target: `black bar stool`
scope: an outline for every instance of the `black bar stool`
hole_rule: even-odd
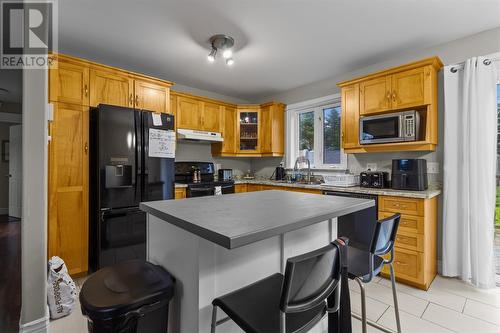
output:
[[[308,331],[323,318],[326,313],[338,311],[340,302],[340,279],[341,275],[340,256],[339,244],[333,243],[325,247],[305,254],[288,259],[286,264],[285,275],[277,273],[254,283],[215,299],[212,301],[213,308],[211,328],[211,332],[215,333],[217,326],[231,319],[242,329],[246,332],[257,333],[279,332],[283,333],[292,332],[296,333]],[[219,306],[229,317],[217,321],[217,310]],[[327,305],[327,298],[334,292],[334,305],[330,309]]]
[[[367,333],[367,324],[386,332],[392,332],[371,321],[367,321],[366,314],[366,300],[364,284],[372,281],[373,277],[380,273],[384,265],[388,265],[390,269],[390,274],[397,327],[397,331],[401,333],[401,329],[398,304],[395,281],[395,276],[393,264],[394,256],[394,244],[400,219],[400,214],[396,214],[392,216],[379,221],[373,220],[376,225],[369,251],[359,249],[353,246],[349,246],[348,257],[348,266],[349,278],[354,280],[359,284],[361,292],[361,297],[362,317],[352,313],[352,316],[362,321],[362,332]],[[390,252],[390,258],[386,260],[382,256]],[[373,230],[370,227],[365,230]],[[348,237],[350,235],[341,235]]]

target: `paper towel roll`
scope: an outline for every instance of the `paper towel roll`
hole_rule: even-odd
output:
[[[215,186],[215,193],[213,194],[218,195],[222,195],[222,187],[220,186]]]

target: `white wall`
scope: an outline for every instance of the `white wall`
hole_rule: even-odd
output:
[[[20,321],[21,332],[46,332],[48,328],[45,327],[47,316],[46,310],[47,304],[46,282],[47,278],[47,173],[47,132],[46,109],[48,97],[47,90],[47,71],[31,69],[23,71],[23,194],[22,198],[23,204],[21,227],[21,235],[22,305]]]
[[[233,169],[234,176],[238,176],[242,175],[251,169],[251,162],[249,158],[237,158],[217,157],[213,157],[211,153],[211,144],[205,143],[181,141],[177,145],[175,161],[188,161],[211,162],[215,164],[221,164],[221,168]]]
[[[249,101],[229,96],[210,91],[200,89],[179,84],[175,84],[172,86],[172,90],[191,94],[204,97],[216,99],[231,103],[240,104],[251,104]]]
[[[408,52],[396,55],[385,61],[331,78],[267,97],[260,101],[275,100],[289,104],[334,94],[339,92],[338,82],[365,75],[377,71],[436,55],[440,57],[444,64],[453,64],[474,56],[491,54],[500,51],[500,27],[484,32],[422,50]],[[424,158],[430,161],[442,163],[442,145],[438,145],[438,151],[430,153],[388,153],[366,154],[351,154],[348,158],[348,168],[356,172],[366,169],[366,163],[377,163],[379,169],[390,170],[390,163],[392,159],[403,157],[412,158]],[[255,172],[262,174],[271,172],[276,164],[275,160],[267,159],[254,164]],[[439,142],[442,143],[443,125],[442,127],[443,108],[439,107],[440,114],[439,131]],[[441,75],[440,74],[439,91],[440,106],[442,106],[442,100],[443,92]],[[430,182],[441,182],[441,175],[430,175]]]

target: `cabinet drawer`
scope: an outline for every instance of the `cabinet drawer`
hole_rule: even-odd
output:
[[[394,266],[396,278],[399,280],[406,280],[420,284],[423,283],[423,254],[418,252],[399,248],[396,248],[395,251]],[[382,273],[389,274],[389,267],[385,265]]]
[[[247,192],[260,191],[262,191],[262,185],[254,184],[247,184]]]
[[[424,217],[402,214],[400,221],[399,228],[398,230],[416,233],[420,234],[424,234]],[[389,212],[379,211],[378,215],[380,219],[386,218],[395,214],[393,212]]]
[[[176,188],[175,191],[175,199],[182,199],[186,198],[186,188]]]
[[[389,212],[421,216],[424,216],[424,199],[416,199],[396,197],[380,196],[379,199],[379,210]]]
[[[404,231],[405,230],[398,230],[396,238],[395,246],[398,248],[403,248],[420,252],[422,252],[424,248],[424,239],[423,235]]]

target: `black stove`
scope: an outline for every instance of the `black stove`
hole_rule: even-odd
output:
[[[215,181],[215,168],[213,163],[209,162],[175,162],[175,183],[187,184],[186,197],[192,197],[209,196],[219,194],[219,186],[220,188],[220,194],[227,194],[234,193],[234,180]],[[200,170],[201,180],[194,182],[194,173]]]

